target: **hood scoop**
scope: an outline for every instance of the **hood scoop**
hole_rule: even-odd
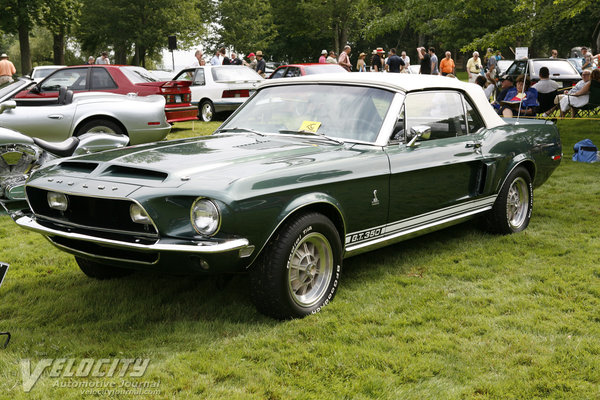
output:
[[[98,167],[98,163],[91,162],[71,161],[66,161],[61,163],[56,167],[63,171],[68,172],[86,173],[90,173],[94,171]]]
[[[156,182],[160,182],[164,181],[168,177],[168,173],[160,171],[151,170],[139,168],[117,165],[112,165],[106,169],[99,175],[104,177],[137,179],[148,180]]]

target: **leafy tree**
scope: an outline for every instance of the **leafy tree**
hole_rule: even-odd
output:
[[[198,40],[205,31],[205,18],[209,16],[204,10],[211,10],[212,5],[210,0],[106,0],[102,1],[90,0],[84,0],[80,25],[77,32],[77,36],[81,42],[83,50],[95,54],[99,52],[111,48],[115,51],[115,63],[126,64],[128,56],[133,52],[132,64],[145,65],[145,56],[156,57],[162,48],[166,47],[167,36],[174,34],[178,35],[178,43],[184,47]]]
[[[81,9],[82,5],[81,0],[43,0],[41,7],[41,23],[48,28],[53,37],[53,51],[54,57],[53,62],[57,65],[61,65],[65,64],[65,36],[71,33],[73,27],[77,26],[81,13]]]
[[[40,0],[0,0],[0,8],[2,11],[0,14],[0,29],[9,32],[17,32],[20,46],[21,72],[26,73],[30,71],[31,67],[31,53],[29,41],[30,32],[33,27],[40,18]]]
[[[271,6],[268,1],[260,0],[219,0],[217,7],[217,16],[216,35],[212,40],[212,47],[217,48],[223,45],[233,47],[236,51],[247,54],[259,50],[267,50],[270,46],[276,32],[273,22],[273,17],[271,13]]]

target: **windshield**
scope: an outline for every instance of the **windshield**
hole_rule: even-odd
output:
[[[150,74],[147,70],[141,67],[129,66],[121,67],[121,70],[127,77],[132,83],[138,83],[155,82],[158,80]]]
[[[352,141],[375,142],[394,96],[393,92],[372,87],[306,84],[269,87],[260,91],[243,106],[221,129],[241,128],[266,133],[277,133],[288,134],[297,131],[306,131],[329,137]]]
[[[564,75],[579,75],[576,69],[572,65],[572,64],[565,60],[561,60],[549,61],[544,60],[544,61],[533,61],[534,74],[539,76],[539,72],[540,68],[545,66],[549,69],[550,77]]]
[[[32,77],[37,79],[46,77],[56,70],[61,68],[63,67],[58,67],[54,68],[48,68],[38,69],[34,69]]]
[[[244,66],[226,66],[222,67],[214,67],[211,69],[213,80],[217,82],[222,81],[233,81],[248,80],[257,81],[263,79],[256,71]]]
[[[23,80],[18,80],[11,83],[7,83],[2,85],[0,85],[0,101],[2,101],[7,100],[6,96],[10,95],[12,93],[19,91],[19,89],[23,89],[30,83],[32,82]]]

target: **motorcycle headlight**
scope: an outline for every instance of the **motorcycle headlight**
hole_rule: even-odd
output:
[[[191,208],[191,223],[197,233],[210,236],[214,234],[218,231],[220,223],[220,213],[216,204],[212,201],[205,198],[198,198],[193,204]]]
[[[63,211],[67,210],[68,206],[68,200],[66,195],[62,193],[52,192],[47,192],[47,200],[49,207],[56,210]]]

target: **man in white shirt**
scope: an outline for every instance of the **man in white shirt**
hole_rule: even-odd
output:
[[[406,51],[402,51],[401,53],[401,57],[405,65],[405,70],[407,70],[410,65],[410,58],[411,57],[407,56]]]
[[[549,93],[554,92],[560,88],[560,84],[553,80],[549,79],[549,70],[546,66],[539,69],[539,74],[540,80],[532,87],[536,89],[538,93]]]
[[[110,64],[110,62],[107,55],[107,52],[102,52],[101,55],[96,60],[95,64]]]
[[[205,65],[205,61],[203,58],[203,54],[201,50],[197,50],[194,55],[195,59],[193,63],[189,66],[192,67],[198,67],[204,65]]]

